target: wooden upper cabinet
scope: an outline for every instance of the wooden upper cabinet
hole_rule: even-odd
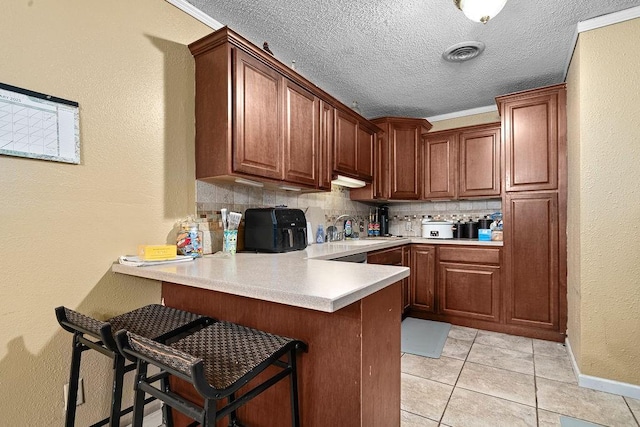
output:
[[[378,133],[378,140],[374,155],[375,159],[374,180],[373,188],[368,191],[356,191],[356,198],[365,200],[373,195],[373,199],[410,200],[420,199],[421,193],[421,146],[422,134],[427,132],[431,128],[431,124],[423,119],[419,119],[395,117],[382,117],[372,120],[382,131]]]
[[[331,186],[333,167],[332,158],[333,160],[334,130],[334,117],[335,111],[334,107],[324,101],[320,101],[319,106],[319,146],[318,169],[318,189],[330,190]]]
[[[423,199],[452,199],[457,197],[457,142],[458,136],[457,132],[447,133],[427,134],[422,144],[421,156],[423,163]]]
[[[390,166],[391,199],[418,199],[420,196],[420,180],[421,176],[420,171],[421,166],[419,145],[421,138],[421,134],[416,127],[403,127],[392,123],[389,136],[390,152]]]
[[[554,190],[558,188],[558,174],[559,166],[558,159],[559,145],[566,145],[566,127],[562,118],[566,116],[566,93],[565,84],[552,86],[503,96],[496,98],[501,116],[505,149],[505,187],[506,192],[540,190]]]
[[[500,140],[501,128],[499,123],[470,127],[459,133],[459,168],[458,197],[480,197],[501,196]]]
[[[234,50],[235,100],[235,113],[233,146],[233,171],[253,175],[277,179],[282,179],[282,132],[283,115],[281,98],[283,91],[283,78],[278,72],[259,61],[239,50]]]
[[[358,127],[357,154],[356,172],[359,177],[365,180],[371,181],[373,179],[374,163],[374,147],[376,139],[376,131],[364,126],[360,123]]]
[[[196,67],[196,179],[231,181],[238,177],[244,177],[277,187],[289,182],[306,190],[330,190],[332,177],[335,172],[370,181],[373,173],[373,152],[378,128],[281,62],[228,28],[224,27],[189,45]]]
[[[285,79],[285,145],[285,160],[284,179],[289,182],[304,184],[311,186],[316,185],[318,171],[316,165],[318,152],[319,122],[319,99],[298,85]]]
[[[374,148],[376,140],[376,133],[378,129],[370,124],[366,123],[355,115],[345,109],[335,108],[335,135],[333,155],[333,171],[337,173],[343,174],[370,182],[373,178],[374,158]]]
[[[335,136],[333,162],[333,167],[334,171],[352,176],[357,176],[357,159],[358,121],[356,117],[336,108],[335,115]]]
[[[374,167],[373,194],[373,199],[386,200],[391,197],[389,177],[390,169],[389,160],[389,143],[386,135],[383,131],[378,134],[374,154]]]

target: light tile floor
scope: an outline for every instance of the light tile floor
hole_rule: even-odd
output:
[[[560,426],[560,417],[565,416],[605,426],[640,426],[640,401],[594,390],[578,387],[567,350],[563,344],[461,327],[453,325],[440,358],[432,359],[403,353],[402,364],[401,427],[507,427],[526,426],[553,427]]]

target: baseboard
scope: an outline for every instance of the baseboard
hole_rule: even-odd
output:
[[[604,378],[581,374],[571,347],[568,335],[565,341],[567,349],[571,359],[572,365],[578,381],[579,386],[595,390],[632,398],[636,399],[640,399],[640,386],[628,383],[621,382]]]

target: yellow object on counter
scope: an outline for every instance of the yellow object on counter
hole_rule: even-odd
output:
[[[177,254],[177,245],[138,245],[138,257],[143,260],[148,261],[152,261],[171,260],[176,258]]]

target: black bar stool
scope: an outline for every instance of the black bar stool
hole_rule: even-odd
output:
[[[121,331],[116,336],[119,349],[128,358],[137,362],[133,427],[142,427],[144,397],[146,392],[195,420],[191,427],[200,424],[204,427],[214,427],[217,421],[229,415],[229,426],[241,426],[237,419],[236,410],[267,389],[288,376],[290,380],[291,413],[292,427],[300,426],[297,383],[296,350],[307,351],[307,345],[301,341],[268,333],[229,322],[218,321],[168,345],[161,344],[127,331]],[[167,389],[156,388],[151,384],[169,375],[174,375],[192,384],[205,401],[202,407],[195,405]],[[280,371],[240,396],[236,396],[237,391],[269,366],[279,367]],[[147,368],[149,364],[162,369],[159,374],[147,376]],[[216,409],[216,401],[227,399],[226,406]]]
[[[76,405],[75,398],[77,394],[82,352],[93,349],[113,359],[113,382],[110,416],[96,423],[90,427],[104,426],[108,424],[112,427],[119,427],[120,417],[132,411],[133,407],[121,410],[122,391],[124,374],[136,368],[134,363],[127,364],[126,360],[118,350],[114,336],[116,332],[124,329],[158,342],[166,342],[172,338],[176,339],[179,335],[202,327],[214,321],[210,318],[181,310],[156,304],[152,304],[114,317],[102,322],[62,306],[55,309],[57,319],[62,328],[73,333],[71,366],[65,422],[65,427],[73,427],[75,423]],[[163,414],[166,420],[171,418],[167,408],[163,406]],[[162,387],[168,390],[168,381],[163,381]],[[156,398],[151,397],[143,403],[148,403]]]

